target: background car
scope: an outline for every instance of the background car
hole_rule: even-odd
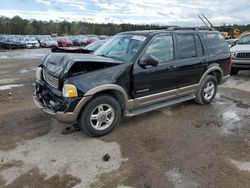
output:
[[[225,40],[228,45],[229,48],[233,47],[235,44],[236,46],[236,44],[238,40],[239,39],[227,39]]]
[[[86,46],[84,49],[86,49],[90,51],[94,52],[102,46],[107,40],[98,40]]]
[[[230,49],[232,60],[231,76],[232,75],[237,75],[240,70],[250,70],[250,34],[245,34],[237,41],[236,45],[231,48]]]
[[[65,37],[57,37],[56,40],[58,44],[58,47],[67,47],[74,46],[74,44],[69,38]]]
[[[58,46],[58,45],[57,41],[53,40],[52,37],[48,36],[42,36],[38,37],[38,42],[40,43],[41,47],[49,47]]]
[[[22,45],[21,42],[16,39],[18,38],[10,37],[6,37],[2,39],[1,42],[1,46],[6,49],[14,49],[23,47],[23,43]]]
[[[39,48],[40,46],[39,42],[34,38],[32,37],[25,37],[24,40],[26,47],[27,48]]]
[[[95,36],[93,36],[89,37],[85,42],[87,46],[88,45],[98,40],[101,40],[99,38]]]
[[[70,36],[69,39],[73,42],[73,46],[86,46],[85,40],[86,42],[87,38],[88,37],[74,36]]]

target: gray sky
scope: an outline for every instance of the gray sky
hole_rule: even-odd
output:
[[[204,13],[211,21],[214,25],[227,24],[250,24],[250,0],[223,0],[219,1],[205,0],[138,0],[1,0],[0,15],[11,17],[18,15],[23,18],[45,20],[54,20],[83,21],[102,23],[109,23],[107,22],[119,23],[156,24],[167,25],[181,25],[185,26],[198,25],[204,25],[197,16],[197,14]]]

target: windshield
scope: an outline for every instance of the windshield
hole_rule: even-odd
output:
[[[95,55],[97,55],[111,58],[123,61],[123,62],[127,62],[132,60],[141,47],[144,42],[146,38],[145,36],[135,35],[116,35],[110,39],[95,52]]]
[[[237,43],[238,44],[250,44],[250,35],[246,35],[246,36],[241,37]]]

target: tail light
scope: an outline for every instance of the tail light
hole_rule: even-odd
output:
[[[227,61],[228,65],[228,69],[230,73],[231,70],[232,64],[232,59],[231,54]]]

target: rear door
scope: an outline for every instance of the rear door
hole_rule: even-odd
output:
[[[182,33],[180,34],[176,34],[176,38],[178,49],[178,61],[177,59],[178,67],[178,84],[180,88],[196,84],[198,83],[202,75],[206,69],[207,65],[206,57],[204,51],[204,46],[202,45],[202,41],[200,35],[197,33]]]

